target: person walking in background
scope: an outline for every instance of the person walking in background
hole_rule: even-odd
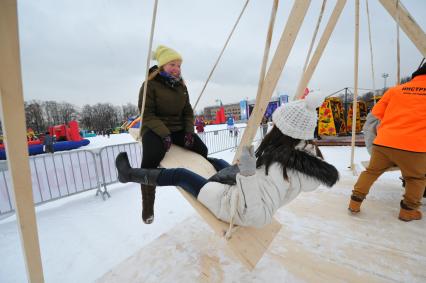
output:
[[[234,127],[235,129],[234,119],[231,114],[229,114],[227,120],[227,128],[229,131],[229,135],[232,136],[234,135]]]
[[[261,121],[262,134],[262,138],[264,138],[266,136],[268,128],[268,120],[266,116],[263,116],[262,120]]]
[[[54,145],[54,139],[50,134],[48,131],[46,133],[45,131],[44,141],[43,143],[44,147],[44,151],[47,153],[54,153],[54,148],[53,143]]]
[[[426,180],[426,84],[426,63],[412,74],[412,80],[408,82],[389,89],[374,107],[371,112],[380,122],[371,150],[370,162],[366,170],[362,172],[354,186],[350,200],[348,210],[355,214],[360,212],[360,208],[372,185],[377,179],[382,174],[389,168],[395,165],[399,167],[405,182],[405,193],[400,203],[399,219],[405,221],[418,220],[422,218],[422,212],[420,211],[421,201],[425,188]]]
[[[165,46],[159,45],[153,54],[153,59],[157,60],[158,64],[150,68],[149,73],[146,95],[145,107],[142,120],[141,134],[143,151],[141,168],[157,168],[172,144],[179,145],[199,154],[207,159],[208,150],[204,143],[194,132],[194,114],[189,100],[189,96],[187,88],[181,74],[182,57],[177,51]],[[154,217],[155,185],[150,184],[141,184],[142,202],[142,218],[145,224],[153,223]],[[223,164],[212,158],[208,159],[218,171],[222,168]],[[144,85],[141,86],[139,94],[138,108],[141,112]]]
[[[209,209],[218,219],[228,222],[233,221],[236,225],[259,227],[269,224],[274,214],[281,206],[285,205],[294,199],[302,192],[314,191],[321,184],[331,187],[336,183],[339,177],[337,169],[332,165],[324,161],[320,149],[308,140],[313,139],[313,133],[317,119],[315,108],[317,104],[322,102],[323,96],[310,95],[306,99],[287,103],[276,109],[273,115],[274,126],[262,141],[254,156],[253,147],[245,147],[237,165],[226,167],[208,180],[185,168],[161,169],[134,169],[130,167],[126,152],[120,153],[116,159],[116,167],[118,171],[118,178],[120,182],[136,182],[147,185],[156,186],[180,186]]]
[[[197,133],[203,142],[205,143],[205,139],[206,139],[204,132],[205,124],[203,117],[200,117],[200,116],[196,118],[195,125]]]
[[[202,117],[197,117],[195,121],[195,126],[198,134],[199,133],[204,133],[205,122],[204,121]]]

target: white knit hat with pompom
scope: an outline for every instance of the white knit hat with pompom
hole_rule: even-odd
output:
[[[286,135],[296,139],[309,140],[314,138],[314,131],[317,125],[317,115],[316,108],[320,107],[326,97],[321,92],[317,91],[316,92],[312,92],[307,95],[305,99],[298,100],[283,104],[275,110],[272,116],[272,120],[281,132]]]

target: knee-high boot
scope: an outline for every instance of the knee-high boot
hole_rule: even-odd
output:
[[[132,182],[140,183],[141,184],[155,187],[157,184],[157,179],[160,173],[164,169],[155,168],[151,169],[137,168],[132,168],[130,165],[127,154],[126,152],[122,152],[117,155],[116,160],[116,166],[118,173],[118,180],[123,183]]]
[[[154,219],[154,207],[156,187],[157,183],[157,179],[162,169],[151,169],[135,168],[131,168],[126,151],[118,154],[116,161],[116,166],[118,173],[118,180],[123,183],[132,182],[136,182],[141,184],[142,206],[142,220],[147,224],[151,224]]]
[[[147,224],[151,224],[154,220],[154,207],[155,199],[156,187],[147,185],[141,184],[142,207],[142,214],[141,214],[143,222]]]

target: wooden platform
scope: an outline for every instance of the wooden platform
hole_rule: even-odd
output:
[[[318,146],[351,146],[351,141],[352,137],[350,136],[321,136],[321,139],[316,139],[315,141]],[[362,134],[357,134],[355,138],[355,146],[365,146],[364,135]]]
[[[347,212],[348,195],[330,192],[326,190],[303,194],[289,205],[280,209],[276,215],[283,227],[269,249],[254,270],[250,272],[238,261],[226,247],[225,241],[214,235],[200,217],[193,216],[136,253],[103,276],[97,282],[250,282],[426,282],[426,242],[425,238],[426,220],[407,222],[398,221],[397,217],[399,209],[398,200],[369,200],[364,203],[360,215],[354,216]]]

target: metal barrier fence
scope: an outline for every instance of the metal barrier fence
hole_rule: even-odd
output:
[[[107,189],[107,185],[117,182],[117,172],[115,166],[115,159],[118,153],[124,151],[128,153],[130,163],[132,167],[140,167],[142,156],[142,149],[140,142],[132,142],[123,144],[111,145],[96,149],[80,150],[56,152],[53,154],[43,154],[29,157],[34,203],[37,205],[69,196],[97,188],[96,195],[100,195],[104,200],[110,196]],[[227,130],[219,130],[201,133],[199,135],[209,149],[209,154],[211,154],[230,149],[237,148],[241,140],[242,135],[245,129],[241,127],[231,131]],[[11,178],[8,170],[6,161],[0,161],[0,215],[6,215],[14,212],[14,204],[12,200]],[[258,129],[254,141],[261,139],[261,132]]]

